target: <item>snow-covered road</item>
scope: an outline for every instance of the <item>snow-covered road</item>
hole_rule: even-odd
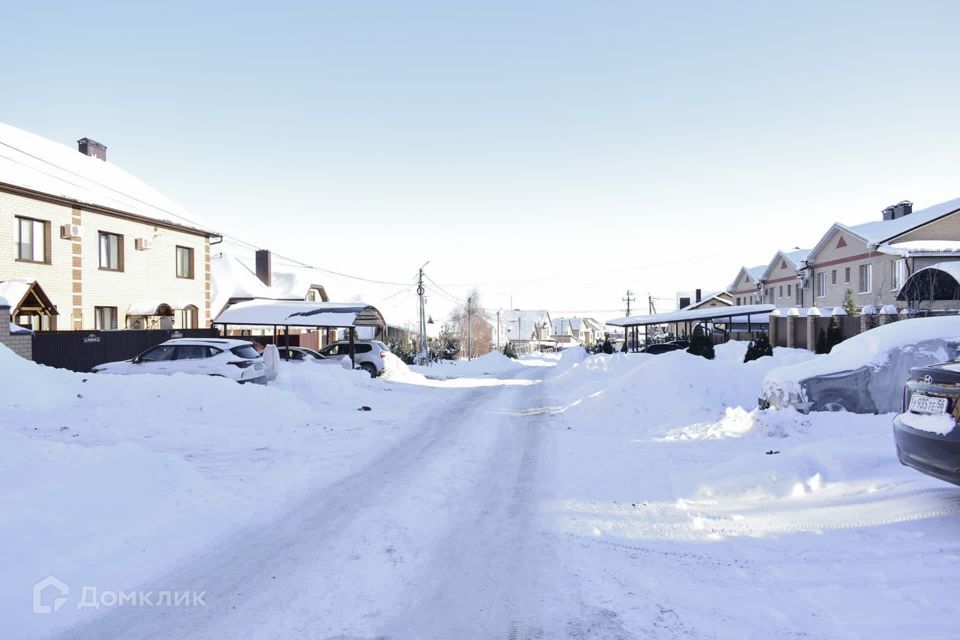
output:
[[[455,400],[424,415],[408,437],[347,477],[312,494],[273,521],[240,531],[151,581],[183,591],[205,591],[207,606],[164,609],[120,608],[64,635],[71,638],[238,638],[343,637],[374,627],[378,636],[400,638],[521,637],[524,629],[542,629],[546,620],[542,599],[557,589],[549,572],[555,553],[545,541],[538,507],[545,499],[542,426],[544,417],[525,412],[538,397],[540,384],[483,386],[461,389]],[[534,370],[519,371],[528,378]]]
[[[813,356],[780,349],[773,358],[745,364],[732,344],[713,363],[686,355],[565,357],[519,363],[496,360],[430,369],[431,380],[405,370],[380,382],[318,369],[289,370],[273,388],[260,389],[183,379],[155,381],[65,377],[36,399],[25,393],[0,413],[1,437],[23,466],[0,477],[0,503],[24,525],[0,530],[10,542],[1,604],[18,638],[484,639],[783,638],[953,638],[960,613],[960,490],[900,467],[892,450],[888,416],[757,411],[751,407],[766,370]],[[123,591],[204,592],[205,606],[107,606],[77,610],[81,584]],[[29,584],[50,572],[72,586],[68,605],[50,617],[29,613]],[[87,512],[71,512],[61,485],[22,480],[55,468],[67,468],[80,492],[68,495]],[[108,407],[97,398],[115,397],[117,387],[154,420],[132,425],[125,404]],[[54,503],[56,517],[27,505]],[[16,379],[53,375],[23,368]],[[173,393],[187,400],[174,408],[163,400]],[[244,411],[211,420],[238,403]],[[128,481],[116,490],[108,478]]]

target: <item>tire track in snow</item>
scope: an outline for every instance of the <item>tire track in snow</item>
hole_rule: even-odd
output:
[[[316,637],[323,625],[323,611],[332,612],[330,603],[324,601],[324,587],[355,593],[357,615],[375,615],[391,603],[368,598],[352,582],[369,582],[377,577],[361,573],[365,568],[353,549],[365,542],[369,550],[381,541],[363,540],[383,532],[369,532],[357,522],[385,520],[428,481],[422,477],[430,460],[445,459],[444,451],[458,450],[462,434],[478,411],[499,393],[497,387],[483,387],[459,395],[459,402],[428,415],[411,435],[350,476],[323,487],[274,522],[241,530],[218,546],[183,562],[164,576],[150,578],[150,586],[186,591],[206,591],[207,608],[119,608],[61,635],[65,638],[102,638],[115,637],[172,639],[248,637]]]

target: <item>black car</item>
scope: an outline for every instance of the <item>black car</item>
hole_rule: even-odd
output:
[[[933,477],[955,484],[960,485],[960,429],[955,429],[960,410],[960,361],[913,368],[903,393],[903,411],[894,418],[894,434],[899,460],[903,464]]]

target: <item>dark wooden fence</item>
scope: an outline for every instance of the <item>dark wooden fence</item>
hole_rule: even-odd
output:
[[[131,330],[109,331],[65,331],[37,332],[33,337],[33,359],[40,364],[73,370],[79,372],[88,372],[95,366],[102,363],[129,359],[151,347],[175,337],[205,338],[220,337],[218,329],[183,329],[181,330]]]

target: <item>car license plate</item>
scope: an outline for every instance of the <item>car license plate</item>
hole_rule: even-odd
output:
[[[254,369],[257,370],[262,370],[264,367],[265,366],[261,363],[255,363],[254,365]]]
[[[918,394],[913,394],[910,403],[910,410],[917,413],[932,414],[941,414],[946,412],[948,402],[947,398],[934,397]]]

